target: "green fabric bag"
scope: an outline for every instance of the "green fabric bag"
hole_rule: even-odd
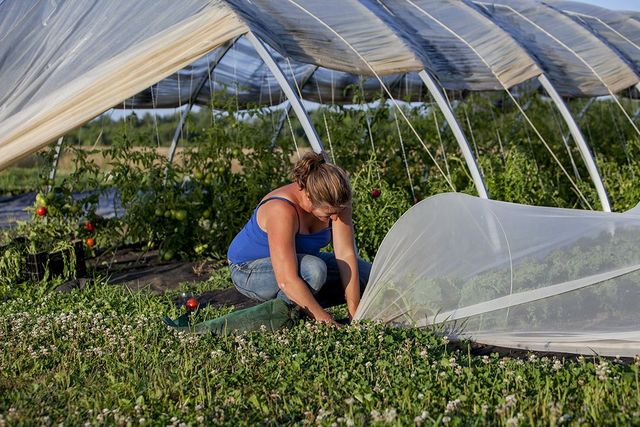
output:
[[[184,315],[175,320],[166,317],[162,319],[166,324],[181,331],[190,332],[201,334],[210,333],[217,335],[226,335],[234,333],[241,333],[260,330],[264,326],[269,331],[275,331],[283,328],[292,326],[300,317],[300,312],[297,307],[291,308],[280,299],[273,299],[260,304],[256,306],[236,311],[220,317],[198,323],[193,325],[189,325],[188,318]]]

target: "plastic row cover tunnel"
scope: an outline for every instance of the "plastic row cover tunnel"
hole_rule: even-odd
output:
[[[418,326],[439,325],[447,335],[495,346],[557,352],[629,356],[640,353],[640,206],[625,213],[607,213],[521,205],[481,199],[459,193],[448,193],[432,197],[416,205],[402,216],[385,238],[374,261],[371,278],[355,318],[381,321],[400,326]]]

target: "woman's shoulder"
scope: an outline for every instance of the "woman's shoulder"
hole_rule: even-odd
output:
[[[297,206],[297,204],[294,191],[292,187],[295,184],[289,184],[277,188],[273,190],[261,199],[261,203],[274,199],[282,201]]]
[[[272,191],[263,197],[259,205],[259,213],[260,217],[269,216],[273,215],[278,216],[282,215],[286,217],[291,216],[297,216],[297,209],[298,209],[295,197],[290,187],[285,185]]]
[[[259,227],[265,232],[269,232],[269,223],[274,220],[282,225],[287,224],[297,228],[296,224],[299,220],[298,209],[293,197],[286,189],[279,191],[282,187],[266,195],[261,201],[256,213],[256,219]]]

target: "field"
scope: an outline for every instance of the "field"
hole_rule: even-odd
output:
[[[178,315],[170,294],[161,297],[98,283],[92,288],[67,294],[49,293],[26,288],[13,295],[0,306],[0,391],[1,423],[8,425],[171,425],[210,424],[245,425],[263,424],[378,425],[624,425],[637,424],[640,419],[640,359],[627,363],[594,357],[565,359],[532,354],[518,358],[501,357],[497,354],[472,355],[466,342],[453,347],[446,338],[427,330],[386,329],[383,325],[359,324],[340,328],[316,325],[308,320],[282,332],[255,332],[239,336],[222,337],[184,334],[171,331],[160,322],[160,314]],[[228,278],[223,270],[207,282],[182,288],[195,291],[228,285]],[[202,316],[211,318],[224,312],[208,310]]]
[[[202,261],[220,265],[228,245],[262,195],[284,182],[296,153],[293,143],[306,148],[299,125],[294,121],[271,146],[271,137],[278,114],[263,112],[247,118],[203,110],[190,118],[181,143],[181,161],[167,169],[167,184],[164,180],[167,137],[172,132],[154,126],[149,118],[130,117],[120,122],[97,120],[70,134],[64,167],[54,182],[46,181],[52,150],[39,154],[38,159],[0,173],[2,194],[39,191],[29,220],[1,233],[0,244],[7,244],[20,235],[28,242],[0,252],[0,425],[272,425],[293,424],[350,425],[640,425],[640,358],[629,360],[497,352],[450,340],[438,330],[393,328],[365,322],[337,328],[302,320],[291,328],[275,332],[258,331],[236,336],[191,335],[175,332],[161,322],[161,316],[177,317],[184,311],[174,303],[182,292],[198,293],[232,286],[224,265],[199,282],[186,282],[162,295],[109,284],[109,278],[90,270],[91,285],[65,294],[52,289],[76,275],[72,268],[66,268],[62,277],[23,281],[20,274],[22,254],[67,248],[72,240],[81,239],[89,258],[114,252],[127,245],[156,253],[163,262]],[[441,115],[408,105],[406,113],[438,163],[438,168],[404,123],[396,124],[393,113],[382,104],[368,112],[372,131],[368,134],[364,109],[320,109],[312,115],[324,142],[331,140],[331,158],[350,172],[354,194],[354,220],[360,256],[371,261],[387,230],[410,205],[433,194],[453,190],[476,194],[450,131],[444,127]],[[517,109],[495,96],[472,95],[456,111],[473,143],[492,198],[526,204],[599,209],[596,193],[573,144],[565,146],[559,135],[565,132],[547,103],[534,96],[528,113],[569,175],[564,174],[542,143],[517,118]],[[595,103],[582,122],[615,211],[627,210],[640,202],[640,139],[607,102]],[[96,198],[73,199],[74,191],[116,188],[126,212],[116,219],[96,216]],[[206,320],[232,311],[232,306],[202,309],[197,315]],[[346,317],[345,307],[332,308],[336,318]],[[570,108],[578,112],[584,104],[577,100]],[[371,197],[373,188],[381,189],[380,197]]]

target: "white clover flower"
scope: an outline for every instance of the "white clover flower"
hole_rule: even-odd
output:
[[[558,420],[558,424],[562,424],[567,422],[570,421],[571,417],[571,416],[567,414],[563,414]]]
[[[519,423],[518,424],[518,420],[516,417],[512,417],[508,419],[507,418],[506,425],[509,427],[517,427]]]
[[[604,381],[606,381],[611,371],[609,367],[608,366],[608,362],[605,361],[596,366],[596,376],[599,380]]]
[[[451,420],[452,419],[448,416],[444,416],[442,419],[442,423],[444,424],[448,424]]]
[[[391,423],[395,418],[397,414],[397,412],[395,408],[390,408],[385,410],[383,416],[385,421],[389,423]]]
[[[374,409],[370,413],[371,418],[375,421],[381,421],[382,419],[379,411],[378,411]]]
[[[459,399],[454,399],[456,400],[449,401],[446,406],[445,411],[446,414],[448,414],[455,411],[461,402],[461,400]]]

